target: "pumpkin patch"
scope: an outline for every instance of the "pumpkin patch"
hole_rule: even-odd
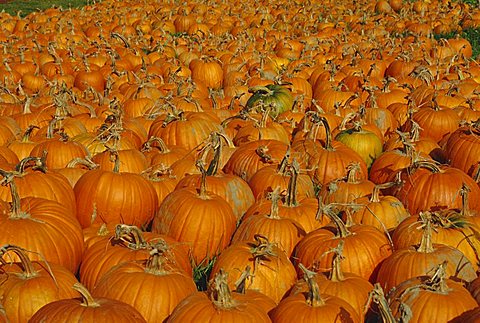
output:
[[[0,279],[0,322],[35,322],[68,320],[87,322],[127,320],[134,322],[292,322],[349,322],[442,321],[462,322],[479,320],[480,213],[480,8],[469,0],[287,1],[166,1],[93,0],[80,7],[57,6],[31,12],[1,11],[12,4],[0,4]]]

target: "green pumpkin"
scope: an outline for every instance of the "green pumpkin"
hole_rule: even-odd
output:
[[[339,141],[352,149],[358,153],[366,163],[369,169],[373,162],[382,152],[383,150],[383,145],[380,139],[373,132],[359,128],[353,128],[351,129],[344,130],[337,134],[335,140]]]
[[[271,109],[269,113],[270,117],[276,118],[280,114],[284,112],[292,109],[294,103],[294,99],[289,89],[283,86],[274,84],[270,84],[266,86],[256,86],[249,89],[249,92],[253,93],[251,97],[247,100],[246,106],[255,110],[260,113],[264,112],[267,109]]]

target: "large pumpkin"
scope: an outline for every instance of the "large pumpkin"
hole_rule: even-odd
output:
[[[252,95],[247,101],[246,106],[259,112],[268,111],[271,116],[275,118],[280,114],[287,111],[292,109],[294,101],[293,97],[289,89],[284,86],[280,85],[273,84],[269,84],[265,86],[256,86],[249,89]]]

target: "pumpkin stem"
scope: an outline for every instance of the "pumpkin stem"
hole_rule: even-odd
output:
[[[337,247],[332,249],[331,252],[334,252],[334,256],[332,262],[332,269],[329,278],[329,280],[336,282],[340,282],[345,280],[343,273],[343,271],[341,268],[341,262],[346,258],[343,256],[344,240],[340,240],[340,241]]]
[[[371,196],[369,200],[369,202],[374,203],[379,203],[380,201],[380,197],[379,199],[380,194],[380,190],[386,189],[394,186],[398,184],[395,182],[386,182],[388,183],[384,183],[375,185]]]
[[[278,187],[268,194],[271,201],[271,203],[270,214],[267,216],[272,219],[280,219],[279,212],[279,201],[281,197],[280,187]]]
[[[91,294],[85,286],[80,283],[76,283],[73,285],[73,289],[80,293],[82,300],[81,306],[93,308],[97,307],[101,307],[99,303],[95,301]]]
[[[442,170],[434,161],[430,160],[422,159],[418,159],[413,162],[412,166],[414,169],[423,168],[427,169],[433,173],[440,173],[443,171]]]
[[[358,174],[361,169],[360,167],[360,163],[356,162],[351,162],[347,167],[347,183],[357,184],[361,181],[358,180]]]
[[[462,201],[462,205],[460,213],[461,216],[469,216],[470,211],[468,197],[471,190],[465,183],[462,183],[462,186],[459,192],[460,196],[461,194]]]
[[[351,234],[347,228],[345,224],[337,214],[336,204],[335,203],[331,203],[327,205],[325,205],[319,198],[319,208],[317,212],[316,219],[318,219],[324,214],[332,221],[337,230],[337,237],[339,237],[343,238],[348,236]]]
[[[161,275],[166,272],[163,266],[165,259],[165,255],[169,250],[168,244],[162,239],[155,240],[155,244],[151,245],[150,255],[147,260],[145,268],[145,272],[156,275]]]
[[[230,309],[236,307],[236,303],[232,296],[232,294],[228,285],[228,275],[222,267],[210,283],[210,298],[213,303],[217,308],[222,309]]]
[[[26,278],[30,278],[38,276],[38,271],[34,267],[32,262],[26,253],[28,251],[23,248],[18,246],[8,244],[0,247],[0,263],[5,264],[7,263],[3,257],[10,251],[16,254],[20,261],[21,266],[23,269],[23,276]]]
[[[397,323],[397,321],[393,315],[390,308],[385,296],[384,292],[380,284],[376,283],[373,290],[369,292],[367,301],[364,310],[364,314],[366,314],[372,303],[377,304],[383,323]]]
[[[137,226],[122,224],[117,224],[115,228],[115,234],[113,238],[114,240],[123,242],[127,248],[135,250],[144,249],[148,248],[148,244],[144,238],[143,233]]]
[[[449,288],[446,281],[447,279],[447,274],[446,269],[448,264],[448,260],[445,260],[435,268],[432,276],[428,278],[424,285],[425,285],[426,289],[431,290],[442,293],[447,293],[449,290]]]
[[[66,166],[66,168],[73,168],[77,166],[78,165],[84,166],[88,169],[90,170],[95,169],[99,167],[99,165],[92,161],[90,157],[86,156],[88,157],[82,158],[78,157],[71,160]]]
[[[432,217],[431,213],[427,211],[428,212],[421,212],[420,215],[421,218],[423,223],[422,227],[424,231],[423,232],[419,247],[418,246],[417,252],[426,253],[431,253],[435,250],[433,246],[432,237]]]
[[[298,175],[300,170],[300,166],[297,160],[294,158],[289,168],[290,176],[287,192],[286,199],[286,204],[288,207],[292,207],[298,205],[297,200],[297,187]]]
[[[205,169],[205,162],[201,159],[200,159],[196,162],[196,166],[197,166],[201,173],[201,178],[199,192],[199,197],[204,199],[207,198],[208,194],[207,193],[206,182],[207,176],[207,172]]]
[[[17,172],[8,172],[4,170],[0,169],[0,174],[3,178],[0,183],[3,186],[10,186],[11,201],[10,218],[14,219],[19,218],[24,218],[29,215],[21,210],[21,200],[14,178],[21,175]]]
[[[209,176],[215,176],[218,172],[223,146],[222,148],[221,138],[219,134],[215,132],[213,132],[210,136],[211,142],[210,144],[213,150],[214,154],[213,158],[210,163],[205,173]]]
[[[34,129],[39,129],[39,127],[35,125],[30,125],[25,131],[22,137],[21,142],[26,143],[30,141],[30,137]]]
[[[321,299],[320,290],[318,284],[315,279],[316,273],[307,269],[304,265],[300,263],[299,267],[302,271],[304,274],[304,278],[307,283],[309,288],[307,296],[307,304],[313,307],[323,306],[326,304],[322,298]]]
[[[248,264],[245,269],[242,273],[238,279],[235,283],[235,289],[234,291],[241,294],[245,294],[246,292],[246,283],[249,278],[254,276],[251,273],[251,268]]]
[[[319,118],[319,122],[321,122],[325,128],[326,137],[325,142],[325,149],[330,151],[333,150],[332,142],[332,138],[331,129],[326,118],[322,116]]]
[[[45,173],[46,171],[45,164],[46,152],[45,150],[42,156],[43,157],[27,157],[21,160],[16,166],[16,171],[21,174],[25,173],[25,169],[30,166],[32,170],[39,170]]]
[[[160,138],[158,137],[152,136],[142,145],[141,152],[144,152],[151,151],[154,143],[156,146],[160,151],[161,153],[165,154],[170,152],[169,148],[167,146],[164,141]]]

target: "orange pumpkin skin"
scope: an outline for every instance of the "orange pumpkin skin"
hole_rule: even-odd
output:
[[[87,288],[92,290],[103,276],[112,268],[124,262],[131,261],[138,261],[147,259],[149,255],[148,244],[162,239],[167,243],[170,248],[171,253],[164,266],[170,270],[176,270],[188,276],[192,276],[192,269],[187,248],[170,237],[149,232],[142,232],[141,235],[144,240],[136,241],[136,237],[132,240],[132,245],[127,244],[123,240],[115,238],[113,234],[104,237],[98,240],[85,250],[84,256],[79,271],[80,280]]]
[[[478,136],[479,128],[478,126],[474,127],[463,127],[458,129],[450,135],[448,140],[445,145],[444,149],[451,166],[458,168],[462,170],[469,175],[473,176],[480,159],[480,140]]]
[[[189,296],[180,302],[166,322],[168,323],[185,322],[209,322],[213,323],[234,322],[254,323],[271,322],[265,310],[251,298],[247,295],[232,293],[233,299],[237,306],[225,309],[220,308],[215,305],[206,293],[198,292]],[[192,312],[196,314],[193,319]]]
[[[397,250],[382,263],[378,271],[377,280],[386,291],[388,291],[399,284],[413,277],[424,275],[430,271],[439,263],[448,259],[447,275],[463,281],[471,281],[476,278],[475,270],[472,265],[464,255],[459,251],[452,247],[438,244],[433,246],[435,251],[429,252],[419,252],[412,247]]]
[[[104,297],[118,300],[129,304],[139,311],[148,322],[162,322],[170,315],[177,304],[183,299],[196,291],[196,286],[193,279],[182,274],[161,269],[160,271],[150,270],[143,264],[138,262],[130,261],[121,264],[115,267],[102,277],[91,294],[95,297]]]
[[[74,190],[77,203],[77,218],[84,229],[94,223],[104,223],[113,222],[134,225],[140,227],[144,226],[152,220],[155,214],[158,203],[158,199],[154,188],[149,182],[139,174],[127,173],[119,173],[101,170],[92,170],[82,175],[75,185]]]
[[[361,322],[354,308],[348,303],[340,298],[326,294],[322,294],[321,297],[325,304],[317,306],[312,306],[306,302],[307,293],[300,293],[286,297],[279,304],[270,314],[273,323],[290,323],[292,317],[297,317],[303,322],[321,323],[326,322],[339,322],[346,323]]]
[[[329,268],[332,261],[333,254],[327,255],[322,257],[323,253],[337,246],[341,239],[344,241],[344,255],[346,259],[341,266],[343,271],[356,274],[370,281],[375,280],[377,266],[393,252],[388,240],[383,232],[374,227],[366,225],[355,225],[348,228],[349,233],[343,237],[341,235],[337,236],[332,232],[331,228],[321,228],[309,233],[297,244],[294,256],[297,264],[302,263],[305,267],[314,269],[317,271],[323,268]]]
[[[269,165],[278,165],[284,156],[289,146],[277,140],[257,140],[259,141],[250,142],[243,145],[233,152],[230,158],[224,166],[223,171],[228,174],[235,174],[248,182],[258,170]]]
[[[152,223],[152,232],[163,234],[170,236],[181,243],[186,243],[192,252],[192,258],[195,264],[199,264],[206,260],[211,258],[218,254],[227,247],[234,232],[237,220],[230,205],[221,197],[211,192],[203,191],[201,188],[198,192],[189,188],[183,188],[185,189],[175,190],[166,197],[160,206],[156,215]],[[204,240],[208,237],[208,241]]]
[[[442,209],[455,208],[461,209],[462,204],[461,197],[458,193],[464,184],[470,189],[468,200],[470,210],[478,212],[480,209],[480,188],[474,180],[462,171],[456,168],[446,166],[442,167],[437,167],[429,162],[427,167],[420,167],[411,172],[402,172],[402,176],[403,184],[399,190],[395,192],[395,196],[402,202],[411,215],[415,215],[422,211],[434,211]]]
[[[31,259],[41,261],[46,260],[51,263],[62,265],[75,274],[81,261],[84,248],[83,235],[80,225],[71,212],[63,205],[56,202],[40,198],[27,197],[20,200],[20,217],[14,216],[11,212],[10,208],[4,205],[0,209],[0,245],[9,244],[14,244],[26,249],[36,252],[31,254]]]
[[[78,293],[72,289],[73,285],[78,282],[73,273],[65,267],[54,264],[41,261],[30,261],[30,256],[35,254],[29,253],[25,250],[19,250],[23,254],[15,255],[21,262],[10,263],[10,256],[14,256],[9,252],[1,258],[7,262],[0,267],[0,309],[2,304],[10,321],[5,322],[27,322],[30,317],[39,309],[48,303],[62,299],[77,297]],[[4,249],[12,249],[10,245]]]
[[[229,273],[228,280],[229,287],[233,290],[236,282],[240,277],[245,268],[249,266],[254,269],[251,274],[255,277],[251,280],[246,282],[246,289],[252,289],[257,290],[270,297],[277,303],[281,300],[296,281],[296,274],[295,269],[285,253],[277,246],[271,245],[272,255],[265,254],[263,257],[261,254],[262,250],[256,250],[258,243],[246,242],[238,242],[233,244],[223,251],[217,259],[211,272],[211,278],[222,269]]]
[[[478,304],[462,284],[450,279],[446,279],[446,291],[433,291],[426,289],[413,289],[408,291],[409,288],[425,283],[425,276],[420,276],[408,280],[400,284],[388,297],[390,301],[390,307],[394,316],[397,318],[401,317],[400,301],[411,310],[412,316],[408,322],[416,323],[427,322],[433,319],[437,322],[450,322],[465,312],[478,307]]]
[[[146,321],[136,309],[126,303],[106,298],[95,298],[95,306],[85,306],[79,298],[74,299],[65,299],[49,303],[38,310],[29,321],[29,323],[62,322],[106,323],[115,322],[147,323]]]

